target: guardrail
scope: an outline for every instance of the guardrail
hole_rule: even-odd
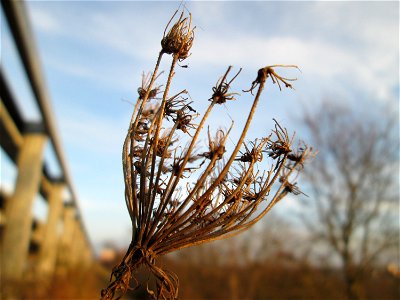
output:
[[[53,275],[59,265],[66,269],[77,265],[88,264],[93,260],[93,250],[79,210],[77,197],[65,157],[52,112],[50,101],[41,67],[39,56],[36,49],[23,1],[1,1],[1,5],[24,69],[42,118],[41,122],[29,122],[24,120],[16,104],[15,98],[3,69],[0,70],[0,143],[3,150],[17,166],[18,173],[14,191],[10,196],[2,195],[0,209],[2,219],[0,223],[1,230],[0,234],[1,250],[0,255],[2,275],[2,280],[17,281],[23,280],[25,271],[30,264],[28,257],[30,244],[32,244],[32,229],[34,222],[32,215],[33,202],[37,194],[41,194],[48,204],[48,217],[39,238],[39,245],[33,265],[33,269],[37,274],[45,276]],[[56,178],[51,176],[43,158],[44,147],[47,142],[51,143],[61,171],[61,176]],[[63,197],[65,188],[69,191],[70,197],[65,203]],[[57,230],[61,221],[63,225],[63,230],[61,234]]]

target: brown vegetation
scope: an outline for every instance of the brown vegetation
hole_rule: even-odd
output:
[[[318,264],[306,255],[308,245],[301,245],[307,243],[303,237],[299,237],[295,230],[286,222],[272,214],[255,227],[243,234],[233,238],[182,250],[160,258],[159,265],[175,271],[182,282],[179,295],[181,299],[296,299],[347,299],[346,288],[341,268],[337,266]],[[365,291],[363,299],[398,299],[400,295],[398,288],[400,281],[382,266],[375,266],[374,271],[365,275],[358,285]],[[145,288],[126,293],[126,299],[148,299]],[[138,274],[140,279],[145,280],[150,276],[143,271]]]

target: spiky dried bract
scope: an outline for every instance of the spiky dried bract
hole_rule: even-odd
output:
[[[289,137],[288,131],[276,121],[272,133],[249,142],[245,138],[268,76],[275,82],[282,81],[288,88],[287,79],[278,75],[272,67],[262,68],[249,91],[257,90],[243,129],[233,149],[228,152],[226,144],[233,125],[228,130],[207,128],[208,146],[200,150],[198,140],[204,130],[206,120],[215,106],[233,98],[234,93],[229,91],[232,83],[240,71],[228,81],[230,66],[213,89],[208,109],[200,116],[188,101],[186,89],[173,96],[168,94],[177,61],[186,56],[193,40],[190,18],[186,20],[182,14],[178,21],[163,38],[163,52],[175,54],[161,98],[157,98],[152,95],[162,54],[160,55],[153,73],[143,80],[142,87],[145,92],[139,94],[122,150],[126,203],[132,222],[132,241],[121,263],[113,269],[110,284],[102,293],[102,299],[108,299],[125,294],[127,290],[144,284],[150,296],[159,299],[176,299],[178,295],[178,279],[176,275],[157,266],[156,259],[161,255],[183,248],[231,236],[247,229],[263,217],[274,205],[289,193],[296,195],[301,193],[294,180],[303,168],[305,160],[312,154],[311,149],[302,143],[296,151],[292,150],[293,137]],[[138,268],[145,266],[156,278],[156,288],[135,279]],[[192,123],[199,116],[197,124]]]

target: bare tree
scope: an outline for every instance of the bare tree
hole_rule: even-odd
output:
[[[310,202],[314,207],[314,217],[306,216],[305,222],[311,233],[315,243],[321,242],[334,254],[332,258],[340,261],[348,299],[357,299],[363,297],[362,279],[377,263],[387,263],[388,253],[395,253],[399,243],[398,216],[398,140],[397,121],[386,112],[375,117],[378,109],[374,108],[374,113],[365,113],[325,102],[319,109],[304,114],[303,122],[311,136],[311,140],[319,152],[314,162],[305,172],[305,179],[310,185]]]

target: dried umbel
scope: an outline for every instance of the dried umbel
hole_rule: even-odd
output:
[[[189,52],[192,46],[194,38],[194,28],[192,28],[192,18],[190,13],[188,17],[184,17],[184,13],[182,12],[178,20],[169,30],[167,34],[166,33],[169,23],[166,27],[162,41],[161,40],[162,51],[167,54],[173,54],[181,61],[185,59],[189,56]],[[176,12],[171,19],[170,22],[175,18]]]
[[[117,295],[122,296],[128,290],[144,284],[149,294],[157,299],[176,299],[178,295],[178,279],[175,274],[156,265],[156,260],[159,256],[187,247],[228,237],[244,231],[261,219],[270,209],[288,193],[297,194],[301,193],[296,184],[291,182],[304,167],[304,162],[312,153],[310,148],[303,144],[296,150],[292,149],[293,137],[276,121],[272,133],[249,142],[244,141],[267,79],[271,78],[273,83],[280,81],[290,88],[289,80],[278,75],[274,66],[260,69],[249,91],[257,90],[244,127],[232,151],[228,152],[227,141],[233,125],[228,130],[207,128],[208,139],[207,148],[199,149],[198,140],[205,128],[205,122],[214,108],[231,100],[236,93],[230,91],[232,83],[240,71],[229,79],[230,66],[212,90],[209,105],[204,114],[199,115],[188,100],[186,89],[172,96],[169,91],[177,61],[186,57],[193,41],[190,17],[185,19],[182,13],[178,21],[163,38],[162,47],[154,70],[149,78],[144,79],[123,146],[122,156],[125,185],[125,199],[132,223],[132,241],[122,261],[113,269],[110,286],[101,292],[102,299],[110,299]],[[162,96],[157,98],[158,88],[154,88],[160,63],[164,54],[172,54],[173,58]],[[139,267],[146,267],[156,278],[156,287],[152,289],[148,283],[139,283],[135,277]]]

